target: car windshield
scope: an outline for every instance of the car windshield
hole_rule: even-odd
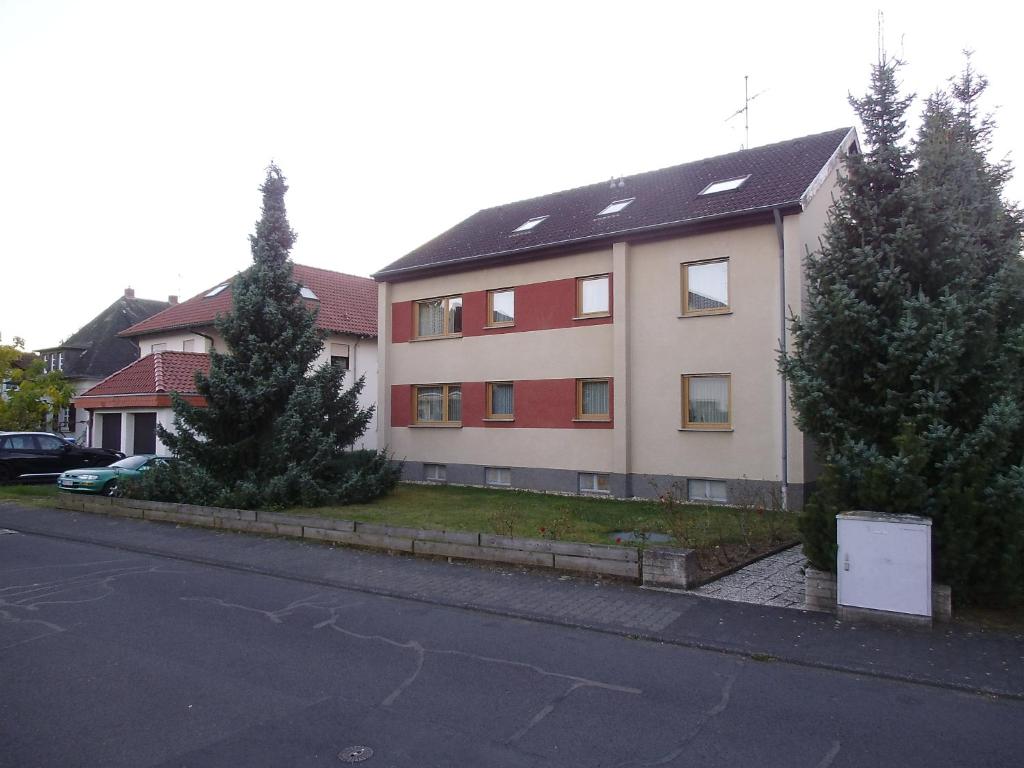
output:
[[[134,470],[138,469],[148,462],[151,457],[147,456],[131,456],[113,463],[109,465],[110,467]]]

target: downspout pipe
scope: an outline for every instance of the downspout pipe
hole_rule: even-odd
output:
[[[785,254],[783,219],[780,209],[776,207],[773,212],[779,251],[779,295],[780,351],[783,355],[787,355],[787,317]],[[780,415],[781,437],[780,455],[781,499],[782,510],[789,510],[788,497],[788,390],[785,377],[780,373],[781,387]]]

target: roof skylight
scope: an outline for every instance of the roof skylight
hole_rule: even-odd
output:
[[[544,215],[542,216],[536,217],[529,219],[514,230],[512,232],[523,232],[530,231],[550,216]]]
[[[213,297],[223,292],[228,286],[227,282],[218,286],[214,288],[204,295],[206,297]]]
[[[310,299],[318,300],[318,298],[314,292],[309,288],[303,285],[304,286],[300,286],[300,294],[303,298]]]
[[[620,212],[630,205],[635,199],[635,197],[631,198],[614,201],[600,211],[597,215],[602,216]]]
[[[744,176],[723,180],[713,182],[703,189],[699,194],[706,195],[735,190],[742,186],[750,177],[749,174]]]

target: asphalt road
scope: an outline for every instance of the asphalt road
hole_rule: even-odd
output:
[[[340,766],[339,754],[350,747],[370,747],[364,766],[786,766],[1019,766],[1024,749],[1024,702],[657,643],[364,593],[22,533],[0,533],[0,766]]]

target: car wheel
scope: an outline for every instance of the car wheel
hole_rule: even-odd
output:
[[[120,496],[121,494],[118,488],[116,480],[111,480],[104,485],[101,492],[105,496],[109,496],[113,497]]]

